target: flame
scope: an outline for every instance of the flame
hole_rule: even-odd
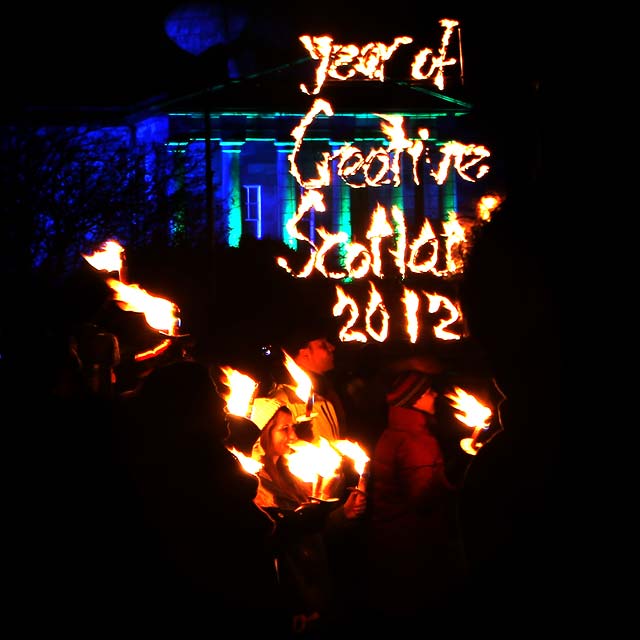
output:
[[[309,90],[304,84],[300,84],[301,91],[308,95],[318,94],[327,76],[336,80],[344,81],[354,77],[358,73],[369,79],[384,82],[384,64],[401,45],[413,43],[413,38],[406,36],[397,36],[391,44],[387,45],[381,42],[369,42],[361,47],[354,44],[333,44],[333,38],[329,36],[310,36],[305,34],[298,38],[314,60],[321,60],[316,70],[316,86]]]
[[[249,418],[251,414],[251,409],[254,395],[258,386],[257,382],[247,375],[227,366],[221,366],[221,370],[224,377],[221,382],[228,387],[229,391],[225,398],[227,412],[234,415]]]
[[[443,222],[446,239],[445,241],[446,249],[447,268],[445,273],[452,274],[462,270],[464,265],[464,250],[467,245],[467,235],[466,230],[457,218],[455,212],[450,212],[450,219]],[[457,256],[454,250],[457,246],[461,249]]]
[[[171,339],[165,339],[157,345],[151,349],[138,353],[134,355],[134,361],[138,362],[153,358],[163,353],[170,347],[171,343]]]
[[[303,369],[301,369],[289,354],[283,350],[284,358],[284,363],[289,372],[296,383],[295,393],[302,402],[307,403],[310,399],[312,391],[312,382],[310,378]]]
[[[406,322],[406,329],[411,343],[415,343],[417,341],[419,325],[418,327],[417,313],[419,306],[419,298],[416,293],[406,288],[403,288],[404,292],[402,300],[404,302]]]
[[[434,336],[442,340],[458,340],[462,337],[460,335],[446,330],[446,327],[455,323],[460,317],[460,312],[454,303],[446,297],[438,294],[432,294],[422,291],[428,300],[428,312],[433,315],[442,307],[449,312],[448,318],[442,318],[438,324],[433,327]]]
[[[465,425],[474,429],[472,436],[461,440],[460,445],[464,451],[474,456],[481,445],[475,441],[482,430],[487,429],[490,423],[492,412],[490,408],[478,401],[475,397],[456,385],[452,394],[445,394],[446,397],[452,401],[453,408],[459,410],[454,416]]]
[[[417,80],[428,79],[435,74],[433,82],[440,90],[444,90],[444,75],[443,70],[444,66],[454,65],[457,61],[455,58],[446,58],[446,52],[453,29],[459,22],[455,20],[443,19],[439,22],[445,29],[442,38],[441,45],[438,51],[439,56],[434,56],[431,49],[427,48],[423,49],[414,59],[412,66],[412,77]],[[429,56],[433,58],[428,72],[424,73],[421,70]]]
[[[101,271],[112,272],[117,271],[120,277],[123,265],[122,256],[124,249],[116,240],[108,240],[101,245],[101,249],[89,255],[81,254],[84,259],[94,268]]]
[[[164,298],[153,296],[135,284],[128,285],[109,277],[106,282],[115,292],[115,300],[122,303],[121,307],[126,311],[131,311],[145,314],[145,321],[153,328],[170,336],[175,336],[180,323],[178,306]]]
[[[467,426],[475,428],[481,428],[486,429],[489,425],[492,413],[490,408],[478,401],[476,397],[457,386],[454,386],[454,393],[444,395],[452,401],[453,408],[459,410],[455,415],[457,419]]]
[[[477,217],[483,221],[490,221],[493,212],[501,203],[503,199],[497,195],[490,194],[482,197],[478,202],[476,208]]]
[[[372,214],[370,227],[366,234],[366,238],[370,240],[371,248],[371,252],[373,256],[372,269],[375,275],[382,278],[380,247],[382,238],[393,236],[393,230],[387,219],[385,208],[378,203]]]
[[[366,463],[371,459],[358,443],[350,440],[337,440],[332,443],[333,447],[339,451],[344,456],[348,457],[353,461],[356,472],[361,475],[364,471]]]
[[[342,456],[325,438],[320,437],[317,445],[304,440],[299,440],[291,444],[292,451],[286,455],[289,468],[293,474],[300,478],[303,482],[312,484],[312,496],[316,498],[325,499],[327,489],[333,479],[337,478],[337,473],[342,461]]]
[[[251,457],[247,456],[235,448],[228,448],[238,459],[241,465],[245,471],[251,474],[255,475],[259,472],[263,465],[261,462]]]
[[[347,322],[341,329],[339,333],[339,339],[344,342],[356,341],[363,342],[367,341],[366,335],[362,332],[351,329],[359,316],[357,303],[349,296],[345,292],[338,284],[335,288],[338,300],[332,309],[332,313],[334,317],[338,317],[342,315],[344,311],[348,308],[350,312],[350,318]]]
[[[379,342],[383,342],[387,339],[389,330],[389,320],[390,316],[384,304],[382,297],[376,288],[373,282],[369,281],[370,293],[369,302],[366,309],[365,318],[366,328],[369,335]],[[377,312],[380,324],[380,328],[377,332],[372,325],[372,318]]]

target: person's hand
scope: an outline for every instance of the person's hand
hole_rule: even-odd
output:
[[[315,621],[320,619],[320,615],[318,612],[314,612],[310,615],[302,614],[297,614],[293,616],[292,621],[292,632],[295,634],[301,634],[308,630],[309,624]]]
[[[344,504],[344,514],[347,519],[354,519],[362,516],[366,510],[367,500],[366,494],[362,491],[357,489],[350,490],[350,492]]]

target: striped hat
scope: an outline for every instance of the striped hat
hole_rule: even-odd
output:
[[[409,370],[401,373],[394,379],[386,396],[387,402],[390,406],[394,406],[410,408],[433,384],[433,377],[421,371],[413,370]]]

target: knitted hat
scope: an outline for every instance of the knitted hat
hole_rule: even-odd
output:
[[[251,416],[251,421],[262,431],[271,418],[273,417],[278,409],[287,405],[273,398],[265,397],[260,397],[254,399]]]
[[[421,371],[413,370],[401,372],[393,381],[386,397],[389,405],[410,408],[433,384],[433,377]]]

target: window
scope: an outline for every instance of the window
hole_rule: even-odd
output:
[[[262,210],[261,185],[244,185],[244,210],[243,227],[246,232],[258,239],[262,239]]]

